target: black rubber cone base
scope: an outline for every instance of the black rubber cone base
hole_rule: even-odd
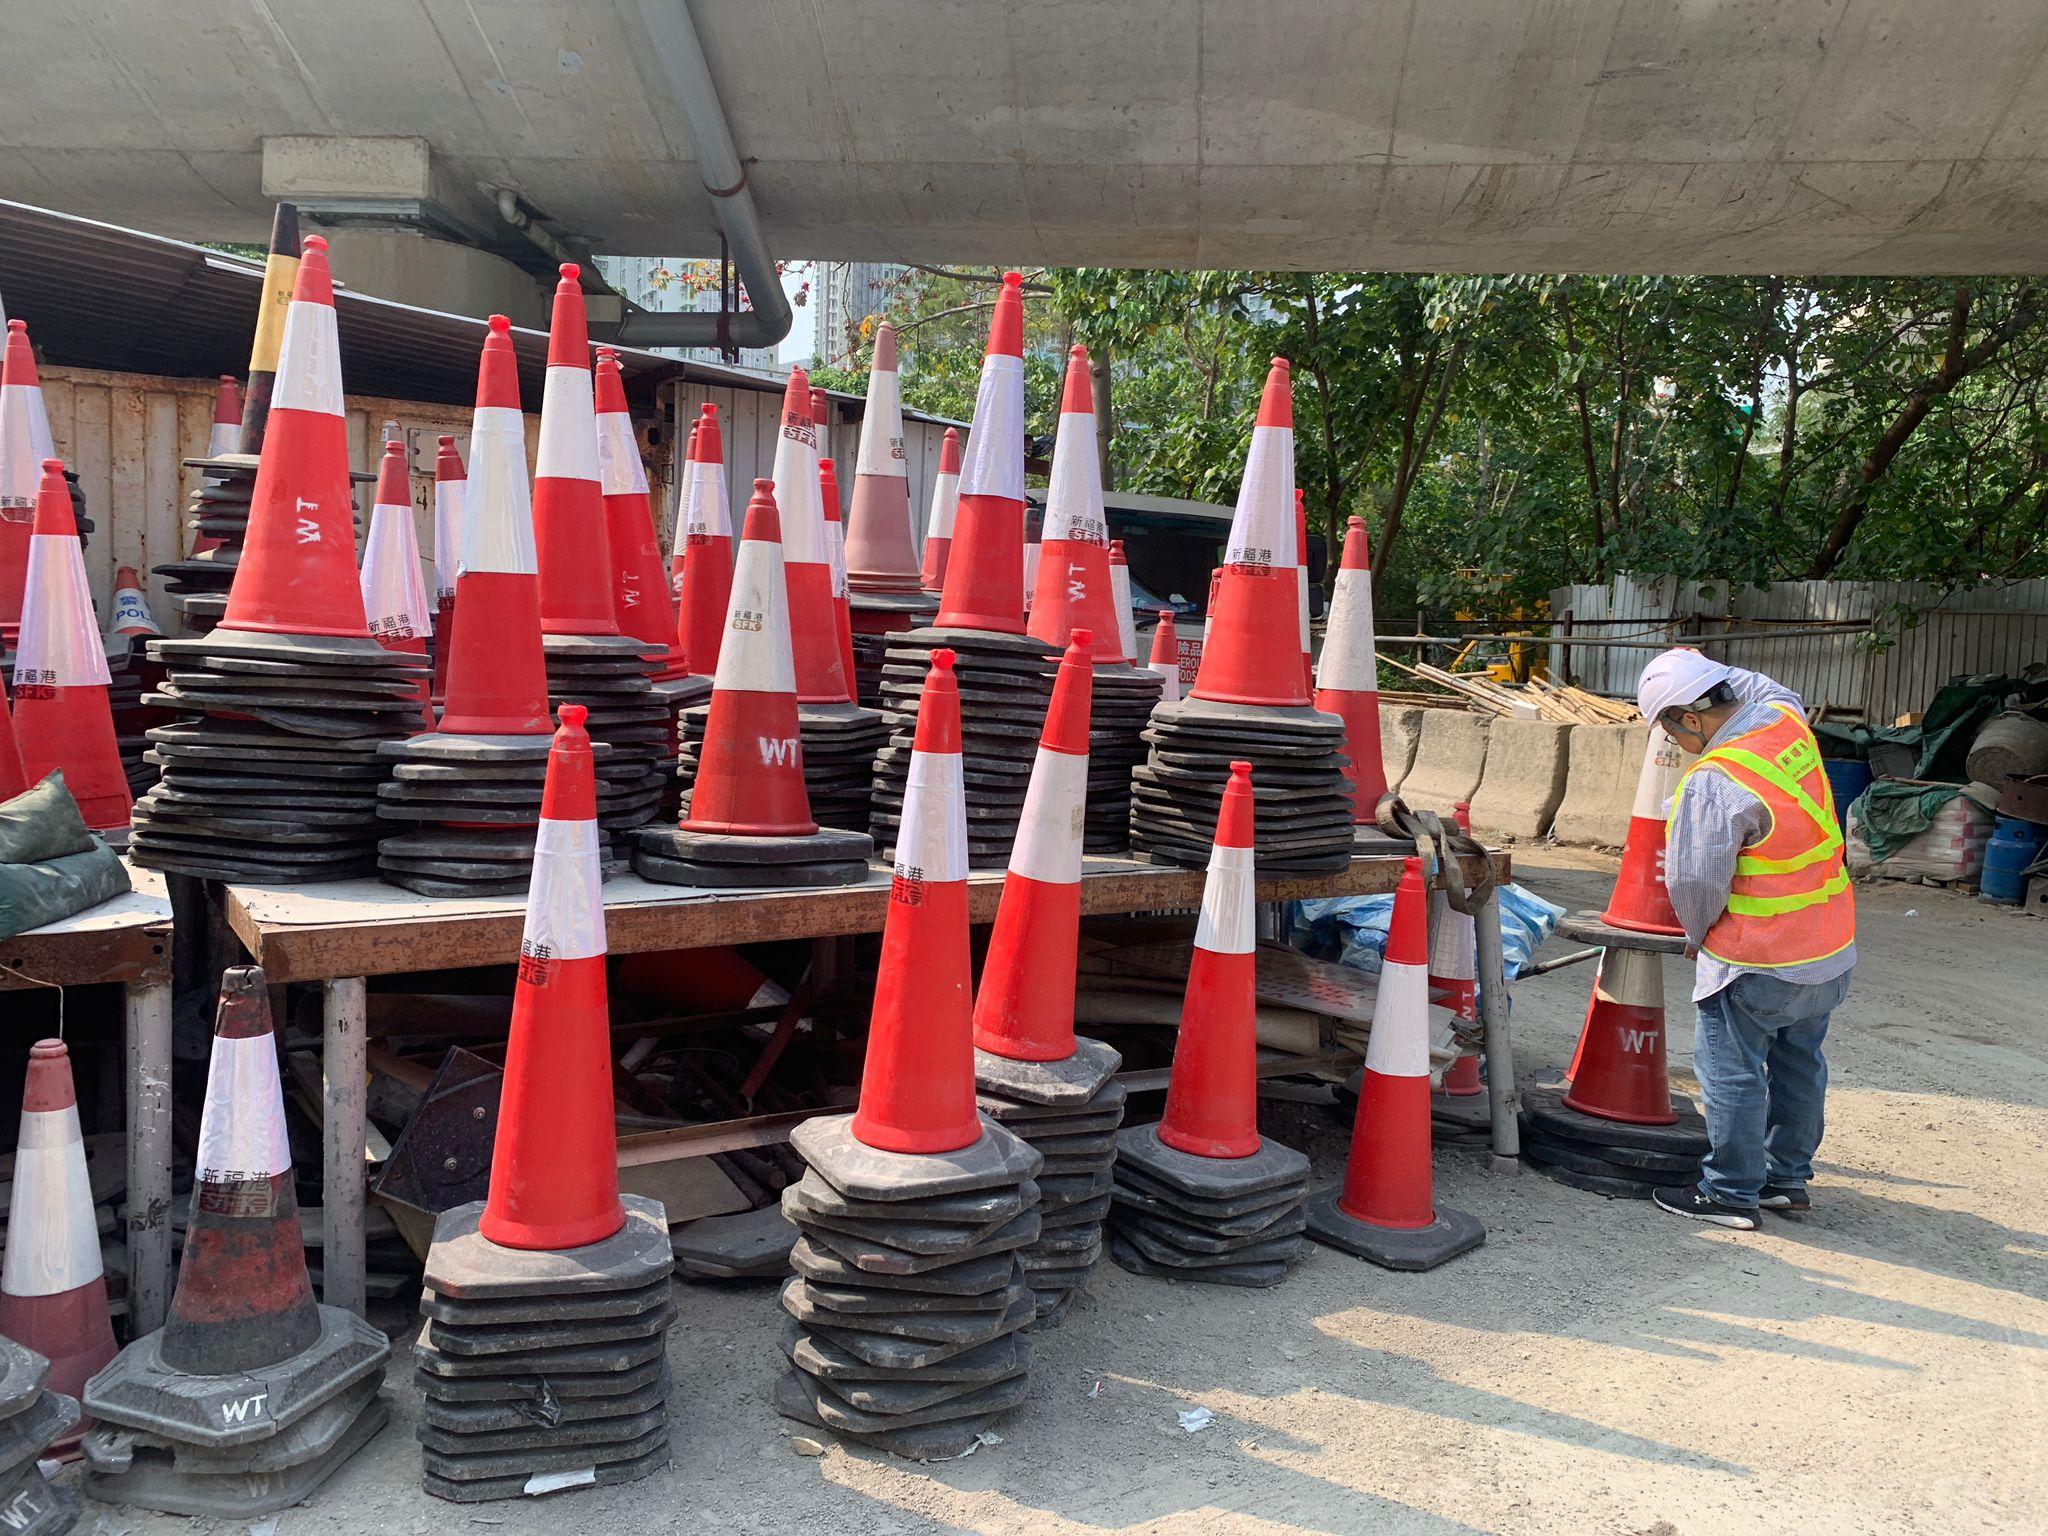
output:
[[[1491,1108],[1490,1095],[1484,1092],[1473,1095],[1454,1096],[1436,1090],[1429,1096],[1432,1123],[1451,1130],[1472,1131],[1488,1130],[1491,1125]]]
[[[1661,954],[1684,955],[1690,941],[1685,935],[1648,932],[1616,926],[1605,921],[1600,914],[1584,911],[1567,915],[1558,922],[1559,935],[1577,942],[1595,944],[1607,948],[1632,949]]]
[[[1586,1166],[1582,1172],[1614,1172],[1626,1177],[1673,1175],[1672,1182],[1696,1181],[1702,1157],[1697,1155],[1660,1153],[1634,1148],[1594,1144],[1557,1137],[1529,1122],[1522,1125],[1522,1143],[1525,1148],[1536,1148],[1552,1162],[1569,1162],[1573,1157],[1604,1166]]]
[[[78,1495],[70,1488],[52,1484],[44,1477],[37,1464],[31,1462],[0,1481],[0,1508],[7,1512],[5,1518],[10,1536],[61,1536],[75,1524],[79,1513]]]
[[[790,1143],[797,1153],[830,1184],[852,1199],[890,1202],[959,1193],[1003,1185],[1016,1185],[1037,1176],[1043,1157],[1011,1132],[983,1118],[981,1136],[967,1147],[949,1153],[919,1154],[880,1151],[857,1141],[852,1132],[852,1114],[808,1119],[793,1130]]]
[[[674,1264],[663,1205],[643,1196],[627,1194],[620,1196],[627,1220],[619,1232],[598,1242],[567,1250],[527,1250],[504,1247],[482,1236],[479,1225],[485,1202],[472,1202],[440,1213],[423,1275],[426,1286],[439,1297],[457,1301],[559,1296],[643,1289],[670,1276]]]
[[[84,1484],[88,1495],[101,1501],[189,1516],[208,1516],[224,1520],[246,1520],[278,1512],[304,1502],[384,1427],[390,1417],[387,1401],[374,1396],[331,1445],[314,1458],[272,1471],[207,1473],[188,1470],[163,1453],[138,1452],[128,1472],[104,1475],[88,1469]]]
[[[537,764],[536,771],[543,773],[552,741],[551,733],[528,735],[477,735],[434,731],[380,744],[378,756],[406,763],[442,764],[465,768],[480,765]],[[609,752],[594,742],[593,755],[601,761]]]
[[[1274,1262],[1231,1264],[1196,1270],[1187,1270],[1153,1262],[1118,1233],[1112,1231],[1108,1245],[1112,1262],[1128,1272],[1147,1277],[1254,1288],[1268,1288],[1284,1281],[1292,1271],[1293,1262]]]
[[[863,861],[872,855],[872,839],[864,834],[824,828],[813,834],[752,836],[744,834],[702,831],[684,827],[644,828],[636,834],[636,846],[669,858],[707,864],[772,865],[824,862]]]
[[[1220,1237],[1253,1237],[1286,1220],[1301,1207],[1303,1186],[1289,1186],[1279,1199],[1245,1209],[1228,1209],[1222,1212],[1206,1208],[1195,1208],[1138,1185],[1125,1169],[1123,1177],[1118,1178],[1110,1198],[1114,1206],[1142,1217],[1193,1224]]]
[[[1675,1156],[1704,1157],[1709,1149],[1704,1119],[1690,1101],[1675,1095],[1672,1104],[1679,1117],[1673,1125],[1647,1125],[1610,1120],[1580,1112],[1564,1104],[1562,1089],[1534,1087],[1523,1090],[1523,1121],[1535,1129],[1567,1141],[1587,1144],[1596,1151],[1606,1147],[1629,1148]]]
[[[777,1378],[772,1398],[777,1412],[809,1427],[834,1431],[858,1442],[910,1460],[944,1459],[957,1456],[979,1443],[980,1435],[991,1421],[990,1416],[961,1418],[870,1433],[855,1433],[828,1422],[816,1404],[821,1384],[804,1372],[792,1369]]]
[[[530,1421],[537,1410],[544,1416],[552,1399],[568,1405],[590,1399],[605,1400],[639,1392],[652,1383],[665,1379],[667,1365],[658,1348],[636,1364],[612,1370],[578,1372],[559,1369],[543,1376],[483,1377],[453,1377],[416,1369],[413,1381],[424,1397],[422,1418],[431,1421],[434,1413],[449,1405],[500,1404]]]
[[[1076,1037],[1074,1053],[1053,1061],[1020,1061],[976,1048],[974,1055],[977,1090],[1030,1104],[1078,1110],[1096,1097],[1121,1066],[1121,1054],[1107,1044],[1084,1037]]]
[[[0,1420],[11,1419],[35,1402],[43,1390],[50,1369],[49,1362],[45,1357],[0,1334]]]
[[[558,1419],[554,1424],[529,1424],[495,1431],[454,1430],[423,1424],[416,1429],[415,1439],[428,1452],[451,1457],[502,1455],[511,1458],[538,1452],[548,1454],[578,1449],[595,1455],[667,1431],[666,1391],[655,1391],[651,1403],[635,1412],[625,1412],[606,1418]]]
[[[1384,1228],[1355,1220],[1337,1208],[1341,1190],[1334,1188],[1310,1195],[1304,1205],[1309,1235],[1324,1245],[1347,1252],[1388,1269],[1417,1272],[1432,1269],[1483,1244],[1486,1230],[1476,1217],[1448,1207],[1435,1206],[1433,1221],[1425,1228],[1402,1230]]]
[[[1613,1198],[1649,1200],[1657,1189],[1689,1182],[1671,1175],[1625,1176],[1620,1173],[1590,1174],[1552,1162],[1536,1147],[1524,1147],[1523,1160],[1555,1182],[1577,1189]]]
[[[1157,1124],[1124,1128],[1117,1137],[1118,1167],[1137,1169],[1157,1185],[1179,1193],[1207,1199],[1236,1198],[1302,1184],[1308,1175],[1309,1161],[1304,1154],[1264,1137],[1257,1152],[1244,1158],[1216,1158],[1193,1155],[1168,1146],[1159,1138]]]
[[[1011,1254],[1038,1238],[1042,1221],[1035,1206],[999,1226],[968,1249],[928,1253],[902,1249],[864,1234],[807,1225],[791,1252],[791,1266],[799,1276],[831,1282],[955,1294],[986,1294],[1009,1282]]]
[[[523,1472],[484,1477],[459,1459],[428,1455],[421,1489],[434,1497],[457,1503],[480,1503],[526,1496],[536,1474]],[[665,1468],[672,1459],[666,1431],[643,1442],[634,1442],[627,1448],[633,1452],[616,1460],[600,1460],[589,1468],[590,1476],[558,1484],[551,1492],[583,1487],[617,1485],[641,1480]]]
[[[662,1360],[665,1342],[661,1336],[596,1344],[552,1346],[512,1356],[454,1356],[443,1352],[430,1341],[425,1326],[412,1346],[417,1375],[437,1383],[445,1381],[488,1383],[539,1375],[553,1381],[557,1376],[581,1376],[629,1371]]]
[[[992,1229],[1016,1217],[1040,1198],[1040,1190],[1029,1182],[1017,1182],[958,1193],[882,1201],[851,1198],[813,1169],[784,1191],[784,1209],[794,1216],[822,1212],[840,1220],[877,1224],[863,1229],[883,1238],[892,1224],[933,1222]]]
[[[506,1384],[510,1388],[528,1388],[524,1393],[488,1400],[457,1400],[436,1391],[424,1395],[418,1422],[430,1428],[467,1435],[534,1429],[554,1420],[560,1424],[612,1419],[642,1412],[664,1403],[672,1385],[665,1361],[655,1361],[630,1373],[636,1383],[621,1390],[595,1394],[563,1391],[556,1380],[535,1378]],[[437,1389],[446,1383],[433,1382]]]
[[[155,639],[148,642],[148,658],[168,663],[205,665],[216,657],[291,661],[313,670],[327,665],[397,672],[417,672],[429,665],[423,657],[388,651],[374,638],[272,633],[218,626],[202,637]]]

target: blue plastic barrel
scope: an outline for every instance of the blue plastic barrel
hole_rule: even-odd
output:
[[[1846,819],[1848,806],[1872,783],[1873,775],[1867,762],[1859,759],[1830,759],[1823,760],[1823,767],[1829,781],[1837,815]]]
[[[2003,904],[2019,905],[2024,899],[2024,870],[2038,858],[2043,838],[2043,828],[2037,824],[2001,815],[1988,842],[1980,884],[1980,894],[1987,900]]]

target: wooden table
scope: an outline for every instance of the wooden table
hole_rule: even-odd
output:
[[[424,898],[372,880],[287,888],[230,885],[223,888],[225,922],[271,982],[319,983],[323,988],[324,1230],[323,1301],[361,1313],[364,1303],[363,1178],[367,1089],[366,977],[513,963],[523,929],[524,898]],[[630,874],[604,883],[607,951],[614,954],[879,933],[888,902],[889,876],[875,868],[861,885],[834,889],[716,890],[653,884]],[[1091,856],[1084,864],[1080,910],[1084,916],[1198,907],[1206,872]],[[1513,1073],[1506,1035],[1505,982],[1501,977],[1496,911],[1491,970],[1485,942],[1478,947],[1482,991],[1499,1002],[1498,1046],[1491,1007],[1486,1014],[1496,1154],[1514,1156]],[[1259,902],[1392,892],[1403,873],[1399,857],[1358,858],[1335,876],[1261,878],[1255,889]],[[982,870],[969,877],[970,921],[993,922],[1004,872]],[[1491,855],[1498,878],[1509,878],[1508,855]]]
[[[120,984],[124,992],[127,1152],[127,1241],[130,1318],[137,1336],[162,1326],[167,1313],[172,1280],[171,1057],[172,982],[171,909],[160,875],[130,867],[131,892],[0,943],[0,991],[32,989],[39,983],[63,986]]]

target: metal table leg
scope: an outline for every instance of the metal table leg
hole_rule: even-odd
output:
[[[1508,998],[1501,933],[1498,891],[1491,894],[1474,920],[1478,986],[1492,1124],[1492,1141],[1496,1172],[1519,1171],[1519,1105],[1510,1035]]]
[[[366,1299],[365,1199],[365,1132],[367,1091],[366,987],[363,978],[335,978],[324,983],[323,1016],[323,1115],[324,1119],[322,1301],[362,1316]]]
[[[126,1050],[126,1121],[129,1136],[127,1205],[128,1292],[131,1326],[135,1337],[159,1329],[166,1320],[172,1284],[171,1204],[172,1200],[171,1134],[172,986],[166,982],[124,987]]]

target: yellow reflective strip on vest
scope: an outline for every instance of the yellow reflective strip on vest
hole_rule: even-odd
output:
[[[1805,853],[1786,859],[1773,859],[1744,854],[1738,855],[1735,867],[1736,875],[1760,875],[1792,873],[1834,857],[1844,841],[1838,836],[1832,836]]]
[[[1781,915],[1824,903],[1848,889],[1850,882],[1846,871],[1838,871],[1835,875],[1811,891],[1776,897],[1759,897],[1731,893],[1727,901],[1727,911],[1735,915],[1759,917]]]
[[[1854,945],[1853,934],[1840,945],[1824,954],[1783,961],[1763,961],[1751,958],[1738,958],[1724,954],[1712,947],[1711,943],[1703,943],[1700,947],[1700,952],[1724,963],[1739,966],[1746,970],[1786,969],[1816,963],[1841,953]]]
[[[1823,839],[1817,848],[1788,860],[1772,860],[1749,855],[1738,856],[1736,874],[1790,873],[1816,862],[1843,845],[1843,837],[1834,819],[1820,808],[1801,786],[1774,763],[1745,748],[1731,746],[1714,750],[1702,757],[1701,762],[1717,759],[1748,769],[1786,795],[1806,814]]]

